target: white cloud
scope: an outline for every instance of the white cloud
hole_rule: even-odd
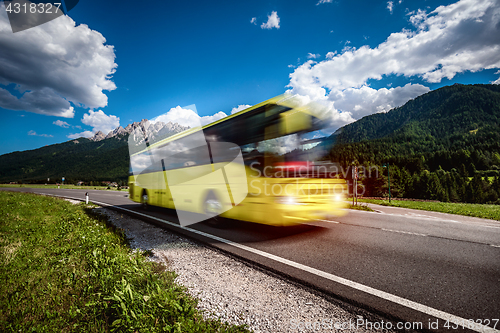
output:
[[[271,15],[268,15],[268,21],[260,26],[263,29],[270,29],[275,28],[279,29],[280,27],[280,19],[278,16],[276,11],[272,11]]]
[[[201,122],[202,126],[206,125],[221,119],[227,117],[227,114],[221,111],[219,111],[219,112],[211,116],[205,116],[201,117]]]
[[[246,104],[244,105],[239,105],[236,107],[232,108],[231,113],[232,114],[236,113],[247,108],[251,107],[251,105],[246,105]]]
[[[318,54],[308,53],[307,58],[310,59],[315,59],[321,56],[319,55],[321,54]]]
[[[76,139],[81,137],[88,138],[93,137],[95,133],[91,131],[84,131],[84,132],[72,134],[67,135],[68,138],[72,139]]]
[[[69,102],[62,98],[53,91],[47,88],[43,88],[39,90],[29,91],[25,92],[21,98],[18,98],[13,95],[7,90],[0,87],[0,107],[11,110],[22,111],[22,110],[41,114],[61,117],[66,118],[74,118],[74,110],[73,106],[70,106]],[[0,85],[2,83],[0,74]],[[3,72],[0,67],[0,73]],[[1,52],[0,54],[0,60],[1,58]]]
[[[321,0],[315,5],[318,5],[326,3],[331,3],[334,1],[332,0]]]
[[[330,128],[337,129],[343,126],[353,122],[357,120],[353,118],[351,113],[349,112],[340,112],[336,111],[331,113],[330,126]]]
[[[199,126],[203,126],[223,118],[227,117],[227,114],[221,111],[213,115],[200,117],[196,112],[188,108],[183,108],[179,106],[170,109],[166,114],[161,115],[154,119],[156,121],[161,121],[165,123],[171,122],[173,123],[177,123],[183,126],[188,126],[192,128]]]
[[[71,134],[67,136],[68,138],[89,137],[96,133],[100,131],[106,135],[117,127],[120,126],[119,121],[119,117],[112,115],[108,116],[101,110],[95,112],[90,110],[88,114],[84,114],[82,121],[83,124],[93,127],[92,131],[84,131],[80,133]]]
[[[299,144],[299,137],[295,134],[284,136],[259,142],[257,149],[260,153],[266,152],[270,152],[275,154],[282,155],[291,151],[298,148]]]
[[[42,114],[68,118],[74,117],[73,105],[91,108],[98,107],[103,107],[107,105],[107,97],[102,91],[107,90],[113,90],[117,87],[110,79],[116,68],[115,57],[113,46],[105,45],[106,39],[98,32],[83,24],[76,26],[74,21],[69,17],[64,15],[42,25],[13,34],[2,2],[0,6],[0,58],[0,84],[4,85],[15,84],[15,88],[23,96],[19,97],[0,87],[0,107],[12,110],[22,110]]]
[[[500,84],[500,76],[497,80],[491,82],[489,83],[496,84]],[[500,70],[496,72],[494,73],[498,75],[500,74]]]
[[[252,17],[251,21],[249,22],[252,24],[256,25],[257,24],[256,21],[257,18],[256,17]]]
[[[33,136],[48,137],[53,137],[53,135],[45,134],[37,134],[35,131],[31,130],[28,133],[28,135]]]
[[[59,120],[55,121],[52,123],[54,124],[61,127],[65,128],[69,128],[70,126],[67,122]]]
[[[327,53],[325,57],[327,58],[325,59],[332,59],[336,54],[337,56],[337,51],[333,52],[331,52],[331,51]]]
[[[358,119],[374,113],[385,112],[402,105],[412,98],[419,96],[430,91],[429,88],[419,84],[411,84],[409,83],[402,87],[374,89],[367,86],[363,86],[359,88],[350,88],[330,94],[329,99],[333,101],[336,109],[349,112],[353,118]]]
[[[338,128],[352,122],[357,121],[352,116],[351,112],[334,109],[334,101],[328,99],[324,94],[321,97],[321,91],[317,92],[311,91],[310,94],[303,93],[294,95],[295,102],[299,105],[307,105],[310,109],[313,112],[319,116],[326,121],[327,125],[322,131],[328,135],[334,132]],[[291,91],[287,91],[286,94],[291,94]]]
[[[387,8],[392,15],[393,12],[394,5],[393,1],[388,1],[387,4]]]
[[[420,30],[426,29],[425,28],[425,22],[427,19],[428,14],[427,14],[425,10],[418,9],[416,13],[413,11],[408,13],[407,15],[411,15],[409,20],[412,24],[413,25]]]
[[[377,91],[367,86],[368,80],[380,80],[385,76],[392,75],[417,76],[430,83],[439,82],[445,78],[451,79],[458,73],[469,71],[474,72],[486,69],[500,68],[500,2],[493,0],[463,0],[448,6],[440,6],[428,14],[421,10],[411,14],[410,21],[417,29],[416,31],[406,30],[391,34],[385,41],[374,48],[363,46],[358,49],[345,49],[342,54],[328,53],[326,60],[316,63],[310,60],[298,67],[290,76],[291,92],[307,96],[316,101],[332,101],[331,112],[338,113],[340,106],[354,117],[372,112],[384,111],[389,106],[396,106],[423,92],[427,89],[420,85],[410,85]],[[369,100],[379,104],[369,108],[367,104]],[[346,98],[353,98],[350,103]],[[362,92],[369,95],[362,96]]]
[[[101,110],[95,112],[90,110],[88,114],[84,114],[82,121],[83,124],[93,127],[94,132],[100,131],[106,134],[113,130],[120,125],[119,122],[119,117],[112,115],[108,116]]]

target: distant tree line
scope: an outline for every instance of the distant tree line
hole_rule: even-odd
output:
[[[473,177],[469,177],[465,169],[459,170],[454,168],[448,172],[442,169],[434,171],[423,170],[419,172],[412,173],[405,168],[401,168],[397,165],[389,165],[390,171],[385,168],[381,167],[379,177],[364,177],[360,183],[364,185],[364,189],[359,189],[358,192],[363,192],[364,196],[388,197],[389,193],[388,172],[390,172],[390,187],[392,197],[401,198],[410,198],[431,200],[435,200],[445,202],[456,202],[479,203],[500,204],[500,178],[497,173],[494,177],[483,176],[481,173],[475,173]]]

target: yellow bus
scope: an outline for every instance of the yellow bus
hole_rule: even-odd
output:
[[[145,209],[150,205],[176,209],[178,216],[192,214],[204,217],[192,219],[188,224],[216,216],[278,226],[285,226],[342,215],[345,211],[346,181],[324,163],[308,160],[304,137],[309,133],[320,129],[323,120],[321,114],[309,106],[301,106],[291,96],[281,95],[204,126],[200,130],[190,129],[154,143],[143,145],[144,149],[135,152],[131,150],[131,167],[134,171],[129,177],[129,199],[142,204]],[[211,224],[218,219],[210,219]]]

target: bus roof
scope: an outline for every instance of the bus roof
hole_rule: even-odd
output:
[[[230,120],[248,113],[261,107],[269,104],[273,104],[287,106],[291,108],[296,107],[293,103],[290,103],[294,96],[292,95],[282,94],[252,106],[211,123],[203,126],[200,128],[204,130],[221,123],[226,122]],[[195,127],[175,134],[152,144],[146,148],[133,154],[134,155],[138,154],[176,140],[199,131],[200,127]],[[302,109],[301,111],[307,113],[311,113],[306,109]]]

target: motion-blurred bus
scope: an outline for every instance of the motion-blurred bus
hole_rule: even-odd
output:
[[[331,168],[331,163],[314,161],[318,156],[311,156],[313,140],[307,140],[308,134],[321,128],[324,118],[318,111],[309,106],[302,106],[292,97],[282,95],[253,106],[205,126],[199,130],[191,129],[145,146],[142,150],[131,152],[131,169],[135,170],[129,177],[129,198],[145,207],[151,205],[175,209],[179,212],[199,213],[207,217],[222,217],[278,226],[284,226],[324,219],[344,214],[347,185]],[[218,219],[209,219],[213,223]]]

